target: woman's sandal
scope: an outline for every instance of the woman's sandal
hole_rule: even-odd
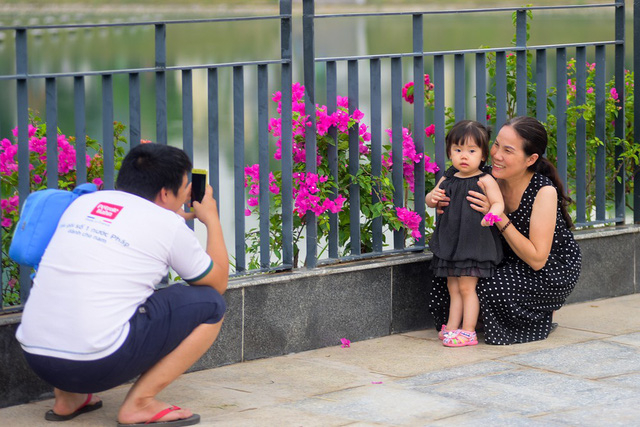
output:
[[[459,329],[451,333],[450,333],[445,337],[443,341],[443,345],[449,347],[455,347],[472,346],[478,344],[477,335],[475,331],[467,331]]]

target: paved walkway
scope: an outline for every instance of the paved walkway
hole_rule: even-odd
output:
[[[420,331],[352,343],[350,348],[340,348],[338,336],[336,346],[282,357],[253,361],[185,375],[161,394],[161,399],[193,410],[202,415],[202,426],[376,426],[381,425],[422,426],[426,425],[557,426],[587,426],[640,425],[640,294],[566,306],[555,315],[560,327],[546,341],[502,347],[483,345],[458,349],[443,348],[434,330]],[[52,407],[52,400],[0,409],[0,426],[53,426],[43,420],[43,413]],[[114,426],[118,407],[126,392],[126,386],[102,393],[104,408],[63,424],[66,426]]]

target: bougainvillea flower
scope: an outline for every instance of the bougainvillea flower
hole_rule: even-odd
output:
[[[494,213],[489,212],[484,216],[484,220],[488,222],[490,226],[497,222],[501,221],[501,218],[497,215],[492,214]]]
[[[341,348],[346,348],[350,347],[350,345],[351,341],[345,338],[341,338]]]

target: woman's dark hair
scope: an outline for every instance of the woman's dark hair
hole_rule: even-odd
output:
[[[185,174],[192,169],[192,164],[189,158],[183,150],[168,145],[153,143],[145,143],[134,147],[124,158],[117,178],[116,189],[134,194],[151,201],[155,200],[159,192],[165,187],[176,195],[182,185]]]
[[[480,169],[484,166],[489,156],[489,149],[490,131],[483,125],[477,121],[463,120],[456,123],[448,132],[445,140],[447,157],[450,158],[451,149],[452,145],[464,145],[469,138],[473,139],[482,151],[482,155],[484,159],[480,164]]]
[[[523,147],[524,151],[527,156],[538,154],[538,158],[535,163],[527,169],[533,172],[537,172],[551,179],[557,190],[561,210],[564,220],[569,228],[573,227],[573,222],[566,208],[573,200],[564,193],[564,187],[562,182],[555,167],[544,155],[548,142],[548,137],[546,129],[537,119],[526,116],[518,116],[507,121],[503,126],[509,126],[524,140]]]

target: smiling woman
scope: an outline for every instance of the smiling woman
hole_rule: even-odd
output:
[[[551,330],[553,312],[561,307],[577,282],[581,268],[581,252],[570,230],[572,224],[566,210],[567,198],[564,194],[555,169],[543,156],[547,145],[547,134],[542,124],[531,117],[517,117],[505,123],[500,131],[492,148],[493,174],[497,180],[505,202],[505,209],[496,225],[500,231],[504,248],[504,258],[491,277],[479,279],[477,289],[485,331],[485,343],[502,345],[546,339]],[[433,280],[430,310],[438,325],[444,323],[448,316],[449,297],[445,291],[445,282],[440,277]],[[489,212],[489,198],[479,191],[470,191],[468,198],[472,209],[484,213]],[[475,317],[465,321],[475,321]]]

